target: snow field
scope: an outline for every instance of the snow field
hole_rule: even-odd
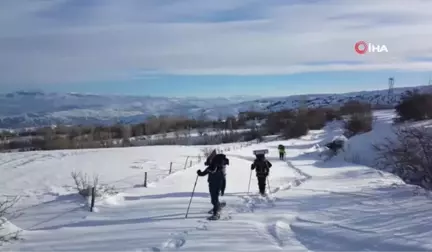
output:
[[[50,201],[24,211],[24,215],[12,221],[17,226],[26,229],[22,234],[24,240],[6,245],[5,249],[13,251],[230,251],[432,251],[432,224],[430,214],[432,203],[427,196],[413,193],[414,187],[403,184],[397,177],[368,167],[347,162],[341,156],[324,163],[319,156],[317,144],[325,143],[342,132],[335,123],[322,130],[314,131],[300,139],[263,143],[227,152],[231,164],[227,169],[227,189],[223,200],[227,202],[220,221],[206,221],[207,212],[211,207],[208,191],[207,177],[199,177],[188,218],[184,219],[196,177],[196,169],[205,169],[202,163],[159,179],[146,188],[133,186],[142,178],[124,180],[125,186],[120,194],[96,202],[97,212],[90,213],[68,192],[60,192]],[[75,159],[75,165],[89,169],[103,169],[105,178],[126,177],[131,164],[142,158],[161,162],[161,170],[165,170],[166,158],[196,153],[198,147],[183,147],[161,146],[157,147],[136,148],[129,148],[114,150],[96,150],[92,153]],[[40,193],[54,185],[57,189],[70,182],[69,171],[62,178],[46,160],[26,169],[4,180],[10,193],[19,193],[19,182]],[[254,149],[269,148],[268,158],[273,165],[270,176],[270,196],[265,198],[258,196],[257,180],[253,173],[251,184],[251,194],[247,194]],[[278,161],[277,146],[281,143],[287,146],[287,160]],[[2,168],[2,172],[11,173],[22,168],[8,169]],[[34,169],[43,170],[48,168],[45,174],[30,171]],[[88,160],[93,160],[95,164],[85,166]],[[31,160],[33,156],[26,156],[21,160]],[[350,140],[350,144],[355,147],[356,142]],[[47,185],[39,186],[42,181]]]

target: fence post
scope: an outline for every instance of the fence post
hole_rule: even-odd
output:
[[[96,195],[96,191],[95,187],[92,187],[91,192],[91,200],[90,211],[93,212],[95,201]]]
[[[170,161],[170,165],[169,174],[173,173],[172,172],[172,167],[173,163],[171,162]]]
[[[184,169],[185,170],[186,170],[189,158],[189,156],[188,156],[185,162]]]
[[[144,187],[147,187],[147,172],[145,172],[144,177]]]

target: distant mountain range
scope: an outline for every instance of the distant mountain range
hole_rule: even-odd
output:
[[[176,98],[141,96],[115,96],[71,93],[65,94],[21,91],[12,93],[0,94],[0,128],[9,128],[13,129],[29,127],[37,127],[58,124],[74,125],[79,124],[110,124],[118,122],[123,123],[134,123],[141,122],[153,115],[173,115],[193,117],[199,117],[204,115],[212,119],[222,118],[245,111],[275,111],[288,108],[294,108],[302,104],[311,107],[334,105],[339,105],[351,100],[356,100],[383,105],[393,105],[397,103],[403,93],[416,88],[424,92],[432,92],[432,86],[395,88],[393,94],[389,96],[388,90],[366,91],[341,94],[325,94],[264,98],[241,96],[226,98]]]

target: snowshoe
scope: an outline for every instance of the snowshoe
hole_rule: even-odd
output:
[[[216,214],[211,216],[206,219],[208,220],[219,220],[220,218],[220,213],[218,213]]]
[[[221,202],[220,205],[220,210],[221,210],[226,206],[226,202]],[[207,212],[210,214],[213,214],[213,209],[211,209]]]

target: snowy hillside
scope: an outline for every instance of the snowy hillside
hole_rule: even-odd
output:
[[[392,96],[388,96],[388,90],[369,91],[330,95],[328,94],[301,96],[294,96],[260,99],[253,97],[240,97],[205,99],[193,98],[172,98],[156,97],[112,96],[73,94],[49,94],[38,92],[19,92],[0,95],[0,128],[18,128],[43,126],[55,124],[99,124],[120,122],[133,123],[141,122],[150,115],[178,115],[192,117],[198,117],[204,114],[211,119],[216,119],[234,115],[246,111],[275,111],[283,109],[298,107],[303,102],[310,107],[334,105],[339,105],[353,99],[382,105],[393,105],[400,99],[400,95],[408,90],[414,90],[414,86],[409,88],[396,88]],[[428,86],[416,87],[425,92],[432,92],[432,87]]]
[[[211,207],[206,176],[199,178],[187,220],[185,216],[196,177],[196,170],[205,168],[201,162],[183,170],[186,157],[200,154],[200,147],[167,146],[92,150],[15,153],[0,154],[1,166],[0,188],[2,194],[20,195],[24,198],[15,208],[20,215],[9,220],[13,229],[24,229],[20,235],[25,240],[4,244],[5,251],[239,251],[432,251],[432,224],[430,220],[431,199],[423,194],[413,194],[414,187],[403,184],[397,177],[366,166],[350,163],[341,158],[326,162],[320,161],[315,145],[325,143],[343,131],[335,124],[330,124],[322,130],[313,131],[300,139],[263,143],[226,151],[231,164],[227,169],[227,190],[223,199],[228,205],[223,211],[221,220],[212,222],[206,220],[207,212]],[[121,192],[114,196],[102,198],[96,202],[97,212],[90,213],[71,189],[73,183],[68,173],[78,169],[90,173],[100,173],[102,182],[113,184]],[[257,179],[252,173],[251,194],[247,193],[253,158],[252,150],[269,148],[269,159],[273,164],[269,180],[269,197],[264,198],[257,195]],[[277,157],[277,144],[287,145],[287,160],[281,162]],[[392,116],[391,111],[383,111],[376,115],[383,124]],[[150,183],[147,188],[141,187],[145,170],[149,173]],[[170,159],[178,165],[172,174],[168,175]],[[357,141],[352,141],[350,147],[355,147]],[[371,149],[366,152],[356,154],[369,155]]]
[[[238,112],[250,110],[259,111],[278,111],[284,109],[296,108],[302,105],[310,107],[315,107],[339,105],[343,104],[351,100],[355,100],[369,103],[375,105],[388,105],[393,106],[397,104],[401,97],[401,95],[411,90],[417,89],[421,92],[427,92],[432,93],[432,86],[421,86],[417,87],[413,87],[395,88],[392,95],[390,95],[388,90],[365,91],[359,92],[355,92],[340,94],[313,94],[309,95],[281,97],[242,102],[236,105],[236,109]],[[222,108],[217,108],[213,111],[220,111]]]
[[[78,94],[73,93],[65,94],[34,92],[18,92],[0,95],[0,128],[18,128],[43,126],[57,124],[100,124],[122,122],[141,122],[149,116],[154,115],[200,116],[206,109],[224,105],[224,106],[234,104],[243,101],[255,99],[257,97],[243,97],[239,96],[228,98],[213,98],[209,99],[191,98],[175,98],[140,96],[112,96],[100,95]]]

